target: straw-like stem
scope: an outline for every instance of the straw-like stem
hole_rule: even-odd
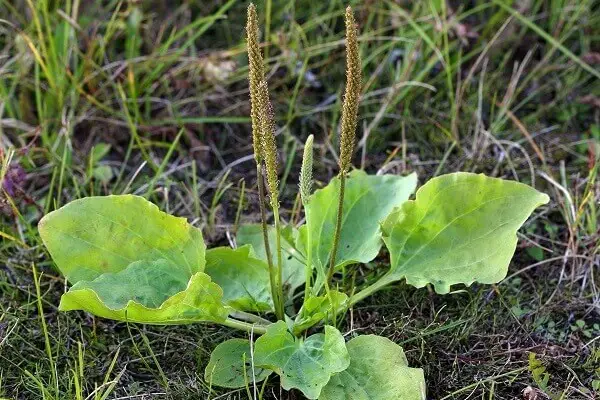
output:
[[[274,111],[269,99],[267,83],[264,80],[259,86],[258,98],[259,108],[259,116],[261,127],[262,150],[264,158],[264,163],[266,171],[267,184],[270,196],[270,204],[273,212],[276,235],[276,258],[277,262],[275,270],[276,287],[274,291],[278,297],[274,299],[276,313],[279,319],[284,319],[282,271],[281,230],[281,225],[279,213],[279,182],[277,173],[278,169],[277,162],[277,150],[275,136],[275,126]]]
[[[356,25],[353,14],[352,9],[347,7],[345,16],[346,30],[346,56],[347,60],[346,73],[346,88],[342,112],[342,117],[340,139],[339,180],[340,186],[338,202],[338,206],[334,239],[330,256],[330,263],[326,281],[326,289],[335,271],[337,253],[341,234],[343,208],[346,174],[350,168],[352,155],[354,148],[357,119],[358,107],[361,89],[361,63],[358,44],[358,37]]]

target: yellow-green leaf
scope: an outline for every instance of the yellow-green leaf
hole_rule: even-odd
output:
[[[317,399],[322,389],[327,383],[332,375],[346,369],[350,361],[343,337],[337,329],[331,326],[325,326],[325,333],[315,334],[305,339],[295,338],[288,330],[285,321],[280,321],[267,327],[267,332],[256,341],[255,346],[254,359],[255,365],[273,370],[280,376],[282,386],[286,391],[296,387],[309,399]]]
[[[416,173],[405,177],[392,175],[367,175],[363,170],[353,170],[346,181],[341,234],[335,264],[337,269],[351,263],[368,263],[376,257],[382,245],[380,224],[394,208],[406,201],[416,188],[417,180]],[[334,239],[340,182],[339,178],[334,178],[326,187],[315,192],[306,206],[307,223],[299,229],[298,246],[305,254],[308,244],[307,229],[311,231],[310,238],[314,264],[321,276],[327,268]]]
[[[247,385],[251,387],[255,383],[261,382],[270,375],[272,371],[256,367],[253,363],[251,356],[250,342],[246,339],[242,339],[234,338],[226,341],[218,345],[211,354],[209,362],[205,369],[205,380],[207,384],[228,388],[241,388]]]
[[[305,300],[294,323],[294,331],[297,333],[305,330],[322,321],[332,320],[337,312],[344,311],[349,297],[345,294],[334,290],[330,290],[321,296],[312,296]]]
[[[305,280],[304,261],[304,256],[294,247],[294,243],[297,231],[290,226],[288,226],[281,230],[282,262],[282,281],[286,294],[291,294],[295,289],[303,284]],[[236,237],[238,246],[247,245],[251,245],[254,257],[264,261],[266,266],[267,260],[264,243],[262,228],[260,224],[249,224],[240,226]],[[277,266],[276,251],[276,233],[274,227],[270,226],[268,229],[268,235],[273,263]]]
[[[268,267],[266,263],[253,257],[250,253],[251,246],[243,246],[236,249],[224,247],[209,249],[206,254],[206,265],[205,272],[222,288],[224,293],[223,300],[230,306],[241,311],[269,311],[273,309],[273,303],[271,293]]]
[[[200,230],[190,225],[185,218],[178,218],[160,211],[157,206],[141,197],[130,195],[112,195],[114,196],[90,197],[76,200],[45,216],[39,223],[38,227],[40,234],[54,261],[62,273],[73,283],[83,280],[92,280],[104,273],[121,271],[133,262],[141,260],[151,261],[165,259],[186,270],[190,276],[204,269],[205,246]]]
[[[329,382],[322,390],[318,400],[425,400],[425,383],[422,369],[408,367],[408,363],[402,348],[387,338],[374,335],[365,335],[354,338],[346,344],[350,358],[350,364],[347,369],[333,376]]]
[[[536,208],[549,201],[548,196],[524,184],[470,173],[455,173],[434,178],[417,191],[415,200],[404,203],[400,209],[391,214],[383,226],[386,232],[384,240],[391,254],[391,268],[380,284],[405,278],[408,283],[420,288],[431,282],[438,293],[448,293],[451,285],[461,283],[468,285],[476,281],[482,283],[496,283],[506,276],[508,266],[517,245],[517,231]]]
[[[60,270],[74,286],[61,298],[60,309],[65,311],[72,310],[84,310],[101,317],[124,321],[158,324],[175,324],[205,321],[223,322],[229,313],[222,301],[222,290],[203,271],[205,263],[205,247],[200,230],[193,227],[183,218],[174,217],[162,212],[153,204],[138,196],[124,195],[120,196],[92,197],[74,201],[44,217],[39,224],[39,231],[46,246]]]
[[[143,261],[136,261],[120,272],[103,274],[92,281],[80,281],[62,296],[59,307],[60,311],[83,310],[101,317],[121,321],[164,325],[189,323],[206,321],[223,322],[229,313],[222,302],[222,290],[205,273],[199,272],[188,278],[185,272],[181,273],[174,264],[166,260],[158,260],[153,262]]]

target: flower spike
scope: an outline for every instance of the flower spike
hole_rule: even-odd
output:
[[[277,162],[277,149],[275,135],[276,130],[273,106],[270,101],[269,96],[267,82],[263,80],[259,86],[259,117],[261,124],[261,132],[262,152],[264,159],[266,171],[267,183],[269,188],[271,204],[272,208],[278,208],[279,182],[277,174],[278,169]]]
[[[260,113],[259,98],[259,85],[264,79],[263,60],[259,44],[259,31],[257,11],[255,5],[252,3],[248,6],[246,31],[247,35],[247,47],[249,63],[249,85],[251,105],[251,116],[254,154],[256,161],[260,164],[263,159],[261,133]]]
[[[346,56],[347,60],[346,75],[347,80],[343,105],[341,126],[340,155],[339,165],[341,174],[347,173],[351,164],[351,160],[355,142],[355,133],[357,125],[357,115],[362,83],[361,70],[361,60],[359,52],[357,29],[353,13],[351,7],[347,7],[345,16],[346,30]]]
[[[259,44],[259,29],[256,8],[252,3],[248,6],[247,27],[247,42],[249,65],[249,83],[251,106],[251,116],[254,154],[257,171],[257,184],[259,195],[259,203],[261,218],[261,225],[270,279],[271,291],[276,313],[278,319],[283,320],[285,316],[284,310],[281,267],[282,263],[281,256],[281,249],[278,195],[277,162],[277,152],[274,134],[275,128],[273,113],[264,76],[263,59]],[[266,167],[267,181],[271,194],[271,204],[274,214],[276,233],[276,243],[277,265],[274,264],[271,254],[269,239],[265,204],[264,175],[263,166]]]
[[[300,174],[300,185],[299,183],[301,199],[304,205],[308,204],[310,195],[312,190],[312,186],[313,154],[313,144],[314,136],[310,134],[305,143]]]

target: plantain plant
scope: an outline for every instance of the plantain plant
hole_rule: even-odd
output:
[[[131,195],[116,195],[78,199],[45,216],[39,223],[39,233],[56,264],[72,287],[61,298],[59,310],[84,310],[100,317],[127,322],[162,325],[200,323],[215,323],[249,333],[246,337],[227,340],[216,347],[204,372],[208,384],[228,388],[240,388],[262,382],[275,372],[284,390],[299,389],[308,399],[425,399],[425,382],[422,370],[409,367],[402,348],[385,337],[359,334],[347,342],[335,326],[349,308],[387,285],[402,280],[418,288],[431,284],[437,293],[445,294],[454,284],[495,283],[504,278],[517,243],[516,233],[535,208],[548,202],[548,196],[524,184],[470,173],[454,173],[431,179],[410,199],[417,186],[417,176],[373,175],[351,168],[361,84],[361,68],[356,26],[351,8],[346,9],[347,78],[340,129],[339,174],[326,186],[312,193],[312,135],[305,144],[299,188],[306,221],[301,227],[282,223],[279,211],[275,123],[263,68],[256,8],[249,5],[247,31],[252,130],[261,220],[261,224],[240,226],[236,237],[237,247],[206,248],[201,231],[183,219],[168,215],[143,198]],[[390,256],[389,268],[378,269],[376,278],[356,283],[350,292],[339,291],[339,270],[352,264],[368,263],[378,255],[384,244]],[[268,224],[268,206],[272,211],[273,223]]]

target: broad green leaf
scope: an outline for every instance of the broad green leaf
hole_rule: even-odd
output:
[[[337,268],[353,263],[367,263],[376,257],[382,245],[380,224],[394,208],[404,203],[415,190],[417,182],[416,173],[405,177],[392,175],[367,175],[363,170],[353,170],[346,179],[341,235],[335,263]],[[307,224],[300,228],[298,238],[298,247],[306,254],[308,243],[307,233],[310,226],[310,240],[312,248],[312,260],[321,277],[327,269],[334,239],[340,182],[339,178],[335,178],[324,188],[316,191],[311,197],[306,209]]]
[[[239,339],[235,338],[223,342],[216,347],[211,354],[209,362],[205,370],[205,380],[207,384],[228,388],[238,388],[245,387],[247,383],[251,387],[255,383],[261,382],[270,375],[272,371],[255,367],[252,362],[250,344],[247,339]]]
[[[39,224],[39,231],[46,246],[60,270],[74,285],[61,299],[59,309],[64,310],[84,310],[101,317],[125,321],[158,324],[173,324],[206,321],[222,322],[227,316],[228,312],[222,301],[222,290],[203,272],[205,261],[205,247],[200,230],[193,227],[183,218],[176,218],[160,211],[157,206],[138,196],[123,195],[121,196],[92,197],[74,201],[44,217]]]
[[[509,263],[514,253],[517,242],[516,233],[535,208],[550,201],[548,196],[524,184],[470,173],[455,173],[434,178],[418,190],[414,201],[408,201],[384,223],[384,240],[391,254],[391,269],[383,279],[382,283],[405,279],[410,284],[420,288],[431,282],[438,293],[448,293],[451,285],[461,283],[468,285],[476,281],[483,283],[496,283],[505,277]]]
[[[304,340],[300,338],[295,338],[288,330],[285,322],[279,321],[267,327],[267,332],[256,341],[255,346],[254,359],[255,365],[270,369],[280,375],[282,387],[286,390],[297,388],[309,399],[317,399],[322,389],[327,383],[332,375],[346,369],[350,362],[343,336],[335,327],[325,326],[325,333],[312,335]]]
[[[350,364],[347,369],[333,376],[329,382],[322,390],[318,400],[425,400],[425,383],[422,369],[409,368],[407,360],[401,347],[384,337],[373,335],[365,335],[354,338],[346,344],[350,359]]]
[[[188,276],[204,270],[205,245],[200,230],[190,225],[185,218],[177,218],[160,211],[157,206],[140,197],[132,195],[116,195],[101,197],[90,197],[74,201],[57,210],[46,215],[38,224],[40,235],[58,267],[72,284],[82,280],[92,281],[103,273],[116,273],[126,268],[135,261],[153,261],[161,259],[170,261],[187,272]]]
[[[222,302],[222,290],[205,273],[199,272],[189,277],[186,271],[179,268],[168,260],[161,259],[156,261],[136,261],[121,271],[114,273],[106,273],[91,281],[80,280],[66,293],[62,296],[59,308],[61,311],[84,310],[101,317],[122,321],[155,324],[179,324],[206,321],[221,322],[227,317],[228,312]]]
[[[281,246],[282,244],[282,260],[283,266],[282,275],[282,279],[285,291],[290,294],[305,282],[304,259],[302,254],[296,250],[294,244],[297,231],[290,226],[282,228]],[[236,238],[238,246],[247,245],[251,245],[255,256],[266,264],[267,260],[264,243],[262,228],[260,224],[248,224],[240,226]],[[276,256],[276,232],[274,227],[269,227],[268,231],[270,247],[273,261],[276,265],[277,261]]]
[[[93,281],[79,281],[71,288],[72,292],[85,289],[93,290],[105,306],[114,310],[126,307],[128,302],[132,300],[148,308],[159,308],[166,299],[179,292],[185,290],[190,279],[189,273],[166,260],[162,259],[154,261],[135,261],[122,271],[115,273],[106,273],[101,275]]]
[[[298,333],[303,331],[316,324],[322,321],[334,318],[334,313],[344,309],[348,300],[348,296],[345,294],[331,289],[329,292],[321,296],[312,296],[307,299],[305,299],[301,309],[296,319],[294,326],[294,331]]]
[[[244,246],[237,249],[232,249],[228,247],[222,247],[210,249],[206,252],[206,266],[205,271],[223,290],[223,300],[230,306],[241,311],[269,311],[273,309],[273,302],[271,296],[268,266],[262,261],[250,256],[251,246]]]

